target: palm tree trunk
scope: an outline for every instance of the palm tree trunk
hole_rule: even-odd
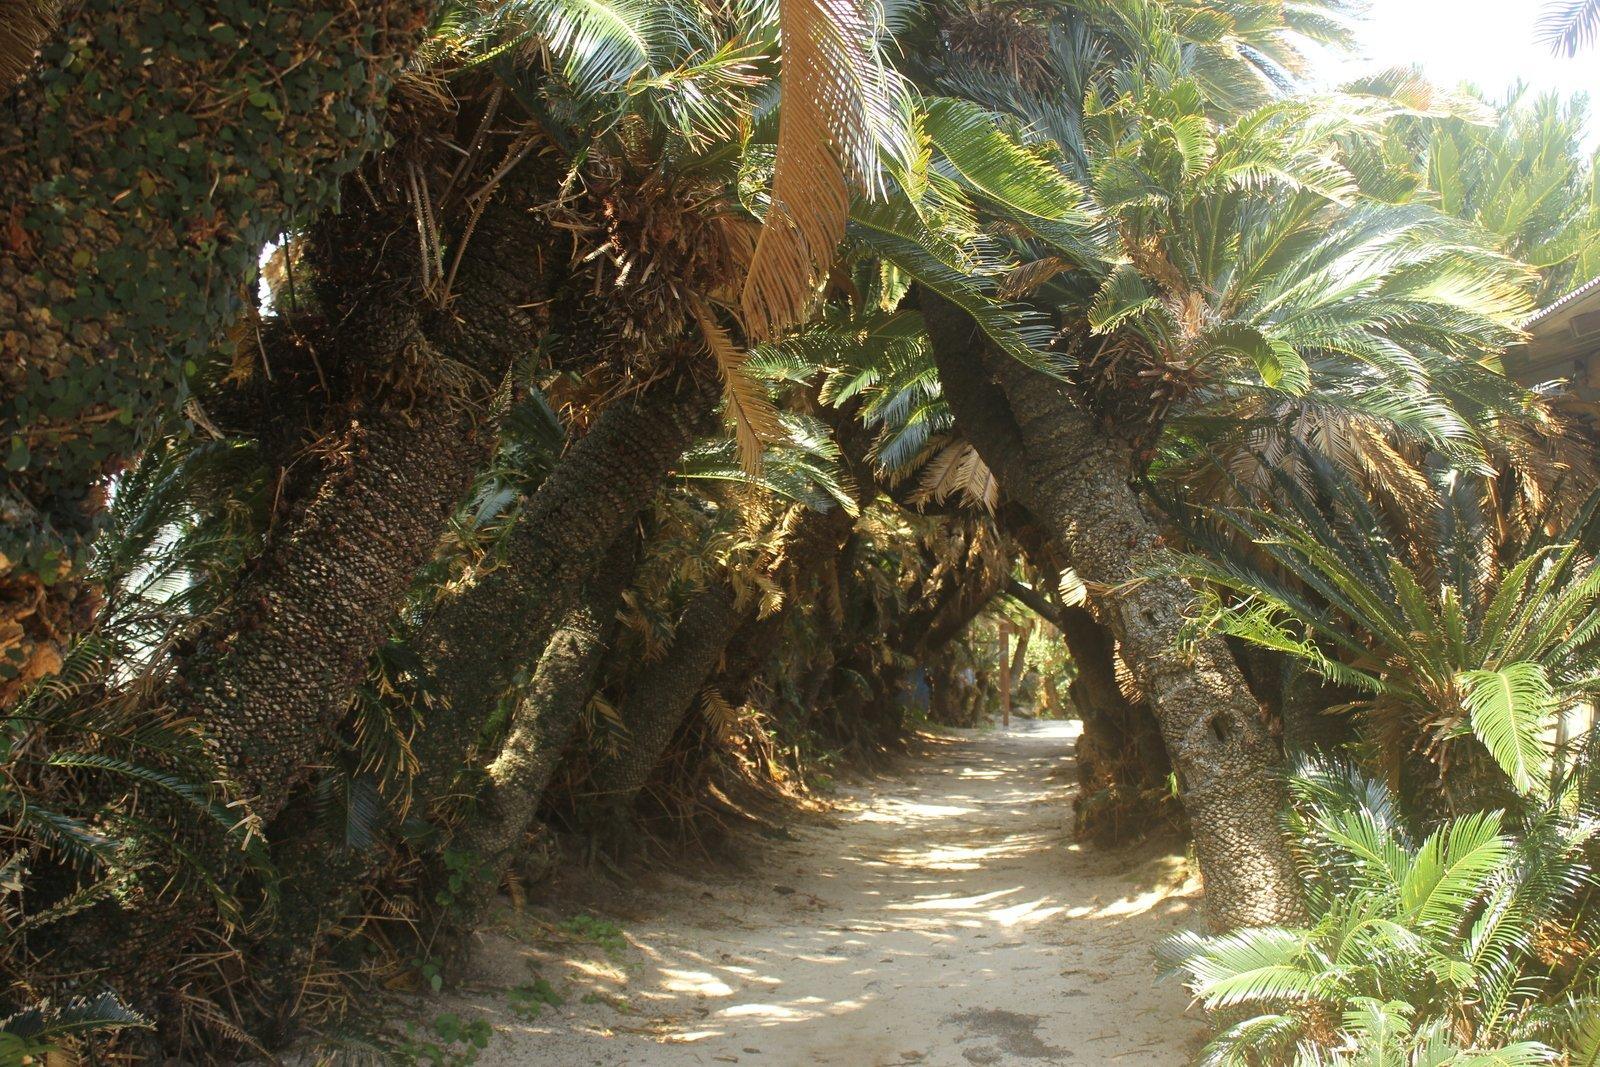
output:
[[[1166,811],[1167,777],[1172,770],[1155,715],[1147,702],[1128,700],[1117,683],[1115,646],[1110,633],[1082,608],[1067,608],[1063,613],[1063,634],[1078,672],[1067,693],[1082,716],[1084,728],[1077,747],[1081,793],[1074,812],[1076,834],[1107,847],[1137,837],[1171,821],[1172,812]]]
[[[501,204],[485,213],[472,254],[463,264],[460,302],[475,318],[470,336],[448,321],[402,304],[373,312],[389,329],[356,331],[363,344],[346,339],[340,354],[349,362],[380,371],[408,351],[466,371],[473,384],[464,390],[425,387],[407,396],[403,410],[379,389],[344,423],[339,447],[324,447],[325,468],[306,501],[280,526],[219,617],[207,623],[162,697],[205,729],[225,770],[262,824],[279,816],[331,747],[349,697],[398,610],[415,572],[431,555],[455,508],[492,446],[494,426],[487,414],[489,397],[513,360],[533,342],[535,333],[520,306],[539,292],[538,275],[509,268],[512,250],[525,246],[530,231],[522,211]],[[51,932],[60,942],[60,958],[86,971],[108,974],[132,1002],[149,1006],[165,993],[161,983],[206,913],[180,907],[181,898],[161,896],[159,883],[76,915]],[[196,855],[209,855],[220,878],[233,877],[237,859],[205,823],[183,845]],[[360,867],[359,860],[343,857],[315,864],[314,876],[330,885]],[[304,883],[277,916],[284,926],[317,895]]]
[[[235,782],[259,818],[271,820],[318,765],[369,658],[384,638],[418,569],[429,559],[477,471],[488,459],[496,436],[491,400],[512,363],[538,336],[523,307],[546,293],[545,278],[516,265],[528,259],[517,254],[546,235],[523,210],[504,203],[485,213],[462,268],[456,313],[430,316],[403,307],[367,309],[387,329],[353,329],[363,343],[345,361],[380,369],[402,359],[432,359],[428,379],[469,379],[464,390],[424,380],[400,400],[385,389],[358,407],[343,429],[341,447],[324,447],[327,474],[310,501],[274,533],[267,550],[233,596],[233,607],[202,636],[199,653],[179,671],[176,702],[206,728]],[[384,335],[381,350],[371,340]]]
[[[710,387],[684,380],[665,379],[608,407],[538,488],[513,532],[502,564],[437,609],[410,644],[427,671],[434,693],[433,708],[413,746],[419,769],[412,791],[423,814],[456,797],[457,778],[472,762],[472,748],[520,668],[534,660],[600,561],[594,546],[616,544],[629,522],[646,506],[678,458],[706,423],[715,394]],[[249,953],[270,1014],[287,1012],[295,982],[322,949],[325,933],[347,915],[366,873],[361,867],[317,869],[298,848],[290,859],[297,872],[293,900],[273,929]]]
[[[473,888],[477,891],[461,904],[464,928],[476,926],[513,853],[536,819],[539,801],[579,723],[612,636],[623,593],[638,567],[638,536],[624,532],[586,583],[577,599],[556,626],[527,689],[514,711],[506,738],[486,772],[487,780],[460,843],[477,857],[488,875]]]
[[[1216,927],[1229,928],[1297,922],[1305,916],[1299,881],[1278,821],[1286,796],[1276,771],[1280,758],[1262,725],[1260,709],[1221,639],[1209,638],[1180,649],[1180,628],[1194,592],[1180,579],[1138,577],[1140,563],[1159,556],[1163,546],[1132,485],[1133,457],[1127,444],[1101,430],[1056,382],[988,349],[980,331],[960,309],[924,290],[921,304],[946,392],[957,420],[999,480],[1047,529],[1056,548],[1084,581],[1099,589],[1126,662],[1155,711],[1175,772],[1207,888],[1207,908]]]
[[[0,502],[0,652],[11,668],[0,688],[0,708],[16,697],[27,680],[58,668],[62,646],[91,622],[99,598],[79,575],[103,500],[103,476],[132,454],[154,421],[176,411],[189,363],[203,363],[252,297],[260,250],[295,217],[307,217],[337,202],[339,176],[379,142],[381,116],[390,86],[425,29],[435,0],[384,0],[356,5],[314,0],[205,1],[189,5],[86,0],[72,6],[32,73],[13,93],[0,126],[0,440],[10,441]]]
[[[1118,678],[1115,637],[1087,609],[1054,602],[1036,590],[1011,579],[1006,592],[1057,628],[1068,648],[1076,671],[1067,693],[1084,727],[1076,748],[1080,786],[1074,813],[1076,835],[1106,847],[1139,837],[1172,818],[1165,809],[1166,779],[1172,770],[1154,713],[1146,701],[1130,699],[1123,691]]]
[[[624,846],[632,806],[713,673],[745,614],[737,609],[732,589],[720,580],[696,595],[685,608],[676,625],[670,647],[660,660],[642,665],[629,680],[628,695],[620,711],[627,735],[619,751],[601,759],[590,778],[596,801],[588,820],[593,831],[613,845]]]
[[[429,720],[416,746],[422,771],[416,790],[422,799],[440,798],[467,759],[473,744],[520,667],[534,660],[599,560],[599,548],[613,543],[659,488],[682,453],[708,424],[715,396],[714,385],[685,378],[664,379],[608,407],[538,489],[510,537],[503,563],[436,611],[412,644],[428,667],[445,711]]]

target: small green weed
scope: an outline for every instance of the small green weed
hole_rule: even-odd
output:
[[[481,1051],[486,1048],[494,1030],[483,1018],[466,1021],[454,1013],[442,1013],[433,1020],[432,1031],[437,1040],[416,1037],[415,1027],[407,1027],[411,1035],[394,1048],[402,1063],[414,1067],[466,1067],[476,1062]]]
[[[526,1021],[540,1016],[543,1006],[560,1007],[565,1001],[546,978],[538,978],[531,982],[521,984],[508,991],[508,998],[512,1012],[520,1019]]]
[[[584,914],[580,914],[567,919],[559,924],[559,928],[568,933],[599,946],[609,955],[616,956],[625,952],[628,947],[622,928],[615,923]]]

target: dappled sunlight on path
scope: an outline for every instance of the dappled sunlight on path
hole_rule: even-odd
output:
[[[1149,846],[1111,853],[1087,851],[1071,842],[1070,732],[1064,724],[1022,724],[1012,730],[930,738],[905,773],[841,790],[834,826],[803,826],[792,841],[765,843],[754,868],[736,876],[712,872],[705,881],[656,875],[592,912],[618,924],[629,944],[607,952],[564,936],[536,917],[507,917],[508,935],[489,938],[481,954],[479,976],[457,1008],[488,1015],[498,1031],[480,1064],[833,1064],[866,1067],[895,1064],[1118,1063],[1159,1066],[1184,1064],[1199,1030],[1176,984],[1157,981],[1150,950],[1159,939],[1192,919],[1197,895],[1180,858]],[[538,973],[564,994],[564,1003],[528,1020],[514,1015],[504,992]]]

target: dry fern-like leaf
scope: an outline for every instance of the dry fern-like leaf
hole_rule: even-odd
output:
[[[5,96],[28,71],[32,67],[36,53],[56,24],[60,5],[54,0],[0,0],[0,97]]]
[[[717,321],[713,312],[699,299],[691,297],[690,305],[721,375],[728,414],[734,423],[742,463],[747,473],[754,475],[760,472],[763,449],[767,443],[781,438],[783,431],[778,412],[762,388],[744,370],[749,355],[733,344],[726,331]]]
[[[1000,280],[996,294],[1002,300],[1017,300],[1029,294],[1055,277],[1072,270],[1074,266],[1064,258],[1051,256],[1029,261],[1010,270]]]
[[[701,694],[701,712],[715,735],[722,740],[728,740],[733,736],[740,720],[739,712],[731,706],[718,689],[709,686]]]
[[[910,498],[912,503],[941,502],[958,493],[971,505],[993,513],[998,504],[999,488],[995,477],[970,442],[963,439],[947,443],[927,463],[917,490]]]
[[[742,297],[745,324],[751,335],[762,339],[805,318],[819,282],[827,270],[845,230],[850,204],[850,184],[870,187],[875,166],[875,112],[880,111],[885,77],[872,55],[874,32],[858,0],[779,0],[782,59],[779,123],[771,207],[753,254]]]

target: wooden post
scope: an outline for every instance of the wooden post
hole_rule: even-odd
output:
[[[1026,665],[1025,659],[1027,650],[1033,630],[1033,624],[1031,620],[1026,620],[1014,629],[1018,639],[1016,647],[1011,659],[1011,675],[1020,684],[1025,673]]]
[[[1000,680],[1003,720],[1003,726],[1009,729],[1011,714],[1011,671],[1010,638],[1012,631],[1012,624],[1008,619],[1002,619],[999,625],[1000,643]]]

